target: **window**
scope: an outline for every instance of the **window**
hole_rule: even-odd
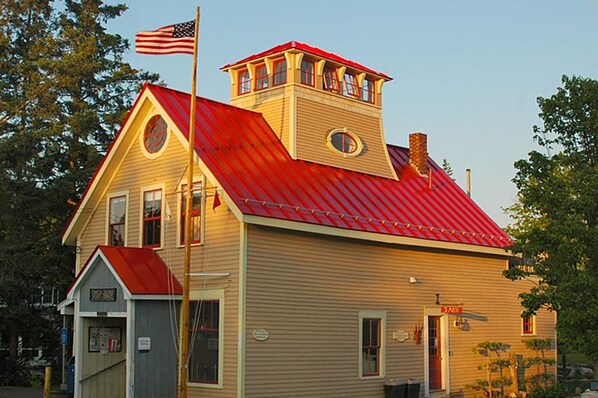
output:
[[[155,115],[150,118],[145,127],[143,139],[144,147],[148,153],[153,154],[157,153],[163,148],[167,138],[167,125],[164,119],[159,115]]]
[[[249,93],[251,89],[250,78],[249,73],[247,69],[245,69],[238,72],[238,95],[242,94]]]
[[[535,260],[532,258],[526,258],[515,256],[509,257],[508,269],[518,268],[524,272],[528,274],[535,274]]]
[[[201,183],[193,183],[192,201],[191,222],[191,239],[190,243],[200,243],[201,239]],[[181,210],[180,223],[181,227],[180,234],[180,243],[185,244],[185,227],[186,205],[186,191],[187,185],[182,185],[181,196]]]
[[[155,190],[147,191],[143,192],[143,228],[142,247],[160,247],[161,243],[161,221],[162,189],[157,189]]]
[[[190,301],[189,344],[190,342],[189,369],[188,375],[189,382],[213,384],[218,384],[220,377],[220,353],[221,349],[220,340],[220,300]]]
[[[530,316],[522,315],[522,334],[525,335],[535,335],[535,316]]]
[[[108,244],[112,246],[125,246],[125,231],[126,223],[125,225],[126,215],[126,195],[111,197],[109,201],[108,241],[109,240]]]
[[[372,81],[367,79],[364,79],[362,88],[361,93],[361,99],[366,102],[370,103],[374,103],[374,86]]]
[[[285,59],[282,59],[274,61],[274,67],[273,86],[284,85],[287,81],[287,66],[286,61]]]
[[[343,86],[343,95],[348,96],[358,99],[360,98],[360,89],[357,83],[356,76],[346,73],[344,77]]]
[[[268,75],[266,67],[264,64],[263,64],[256,66],[256,85],[255,89],[257,90],[261,90],[267,88],[268,88]]]
[[[361,311],[359,315],[360,325],[360,352],[359,361],[360,377],[384,377],[385,353],[385,343],[384,339],[385,333],[385,319],[386,315],[384,311]]]
[[[314,72],[315,71],[314,64],[312,61],[306,60],[302,60],[301,65],[301,83],[307,85],[314,87],[313,86],[315,85]]]
[[[359,136],[346,128],[338,128],[340,129],[335,129],[329,132],[327,139],[327,144],[332,150],[345,157],[354,157],[359,155],[363,148],[363,144]]]
[[[340,91],[340,87],[337,74],[335,69],[331,68],[326,68],[324,71],[324,89],[328,90],[329,91],[339,93]]]

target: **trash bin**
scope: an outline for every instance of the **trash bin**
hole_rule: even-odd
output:
[[[405,394],[406,398],[418,398],[419,396],[420,385],[421,383],[413,379],[409,379],[407,382],[406,386],[406,390]]]
[[[392,379],[385,381],[384,386],[385,394],[385,398],[405,398],[405,389],[406,385],[404,381]]]
[[[68,398],[73,398],[74,396],[75,366],[75,356],[71,357],[67,363],[67,379],[66,377],[67,385],[66,392]]]

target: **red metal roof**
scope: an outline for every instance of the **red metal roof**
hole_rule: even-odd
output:
[[[337,55],[303,43],[295,41],[289,41],[289,42],[276,46],[268,50],[250,56],[231,64],[228,64],[222,67],[221,70],[228,69],[235,66],[248,63],[254,60],[281,53],[290,49],[296,49],[322,58],[328,60],[334,61],[361,71],[369,73],[380,77],[388,81],[393,79],[391,77],[381,72],[375,71],[356,62],[347,59]]]
[[[436,163],[428,158],[428,165],[432,172],[432,185],[427,177],[420,177],[408,163],[408,149],[388,145],[390,157],[399,177],[399,181],[300,160],[293,160],[261,114],[202,98],[197,98],[195,150],[226,193],[243,214],[321,225],[359,231],[498,248],[508,246],[512,241],[463,191]],[[190,100],[189,94],[153,85],[146,85],[183,134],[187,136]]]
[[[98,246],[89,258],[87,262],[77,276],[69,291],[77,284],[82,275],[86,274],[86,270],[95,259],[98,252],[101,252],[109,263],[125,286],[132,295],[181,295],[183,290],[181,285],[158,254],[152,249],[124,247],[102,246]]]

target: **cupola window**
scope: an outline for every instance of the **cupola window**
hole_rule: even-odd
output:
[[[273,86],[276,86],[286,84],[287,80],[287,65],[285,59],[275,60],[274,64]]]
[[[332,92],[339,93],[340,91],[340,87],[338,78],[336,70],[333,68],[325,68],[323,78],[324,89]]]
[[[238,72],[238,93],[239,95],[249,93],[251,89],[249,73],[247,69],[244,69]]]
[[[359,99],[360,97],[360,89],[355,76],[351,74],[346,73],[344,77],[343,95]]]
[[[372,81],[368,79],[364,79],[362,88],[361,93],[361,99],[366,102],[370,103],[374,103],[374,85]]]
[[[313,61],[307,60],[302,60],[301,65],[301,83],[305,85],[311,86],[315,86],[314,70],[315,70]]]
[[[256,67],[256,88],[255,86],[256,91],[268,88],[269,84],[268,83],[268,75],[267,70],[265,64],[261,64]]]

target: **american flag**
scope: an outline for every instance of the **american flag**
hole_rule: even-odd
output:
[[[183,53],[192,55],[194,50],[195,20],[187,22],[165,26],[154,31],[140,32],[136,34],[135,45],[137,53],[158,55],[165,54]]]

